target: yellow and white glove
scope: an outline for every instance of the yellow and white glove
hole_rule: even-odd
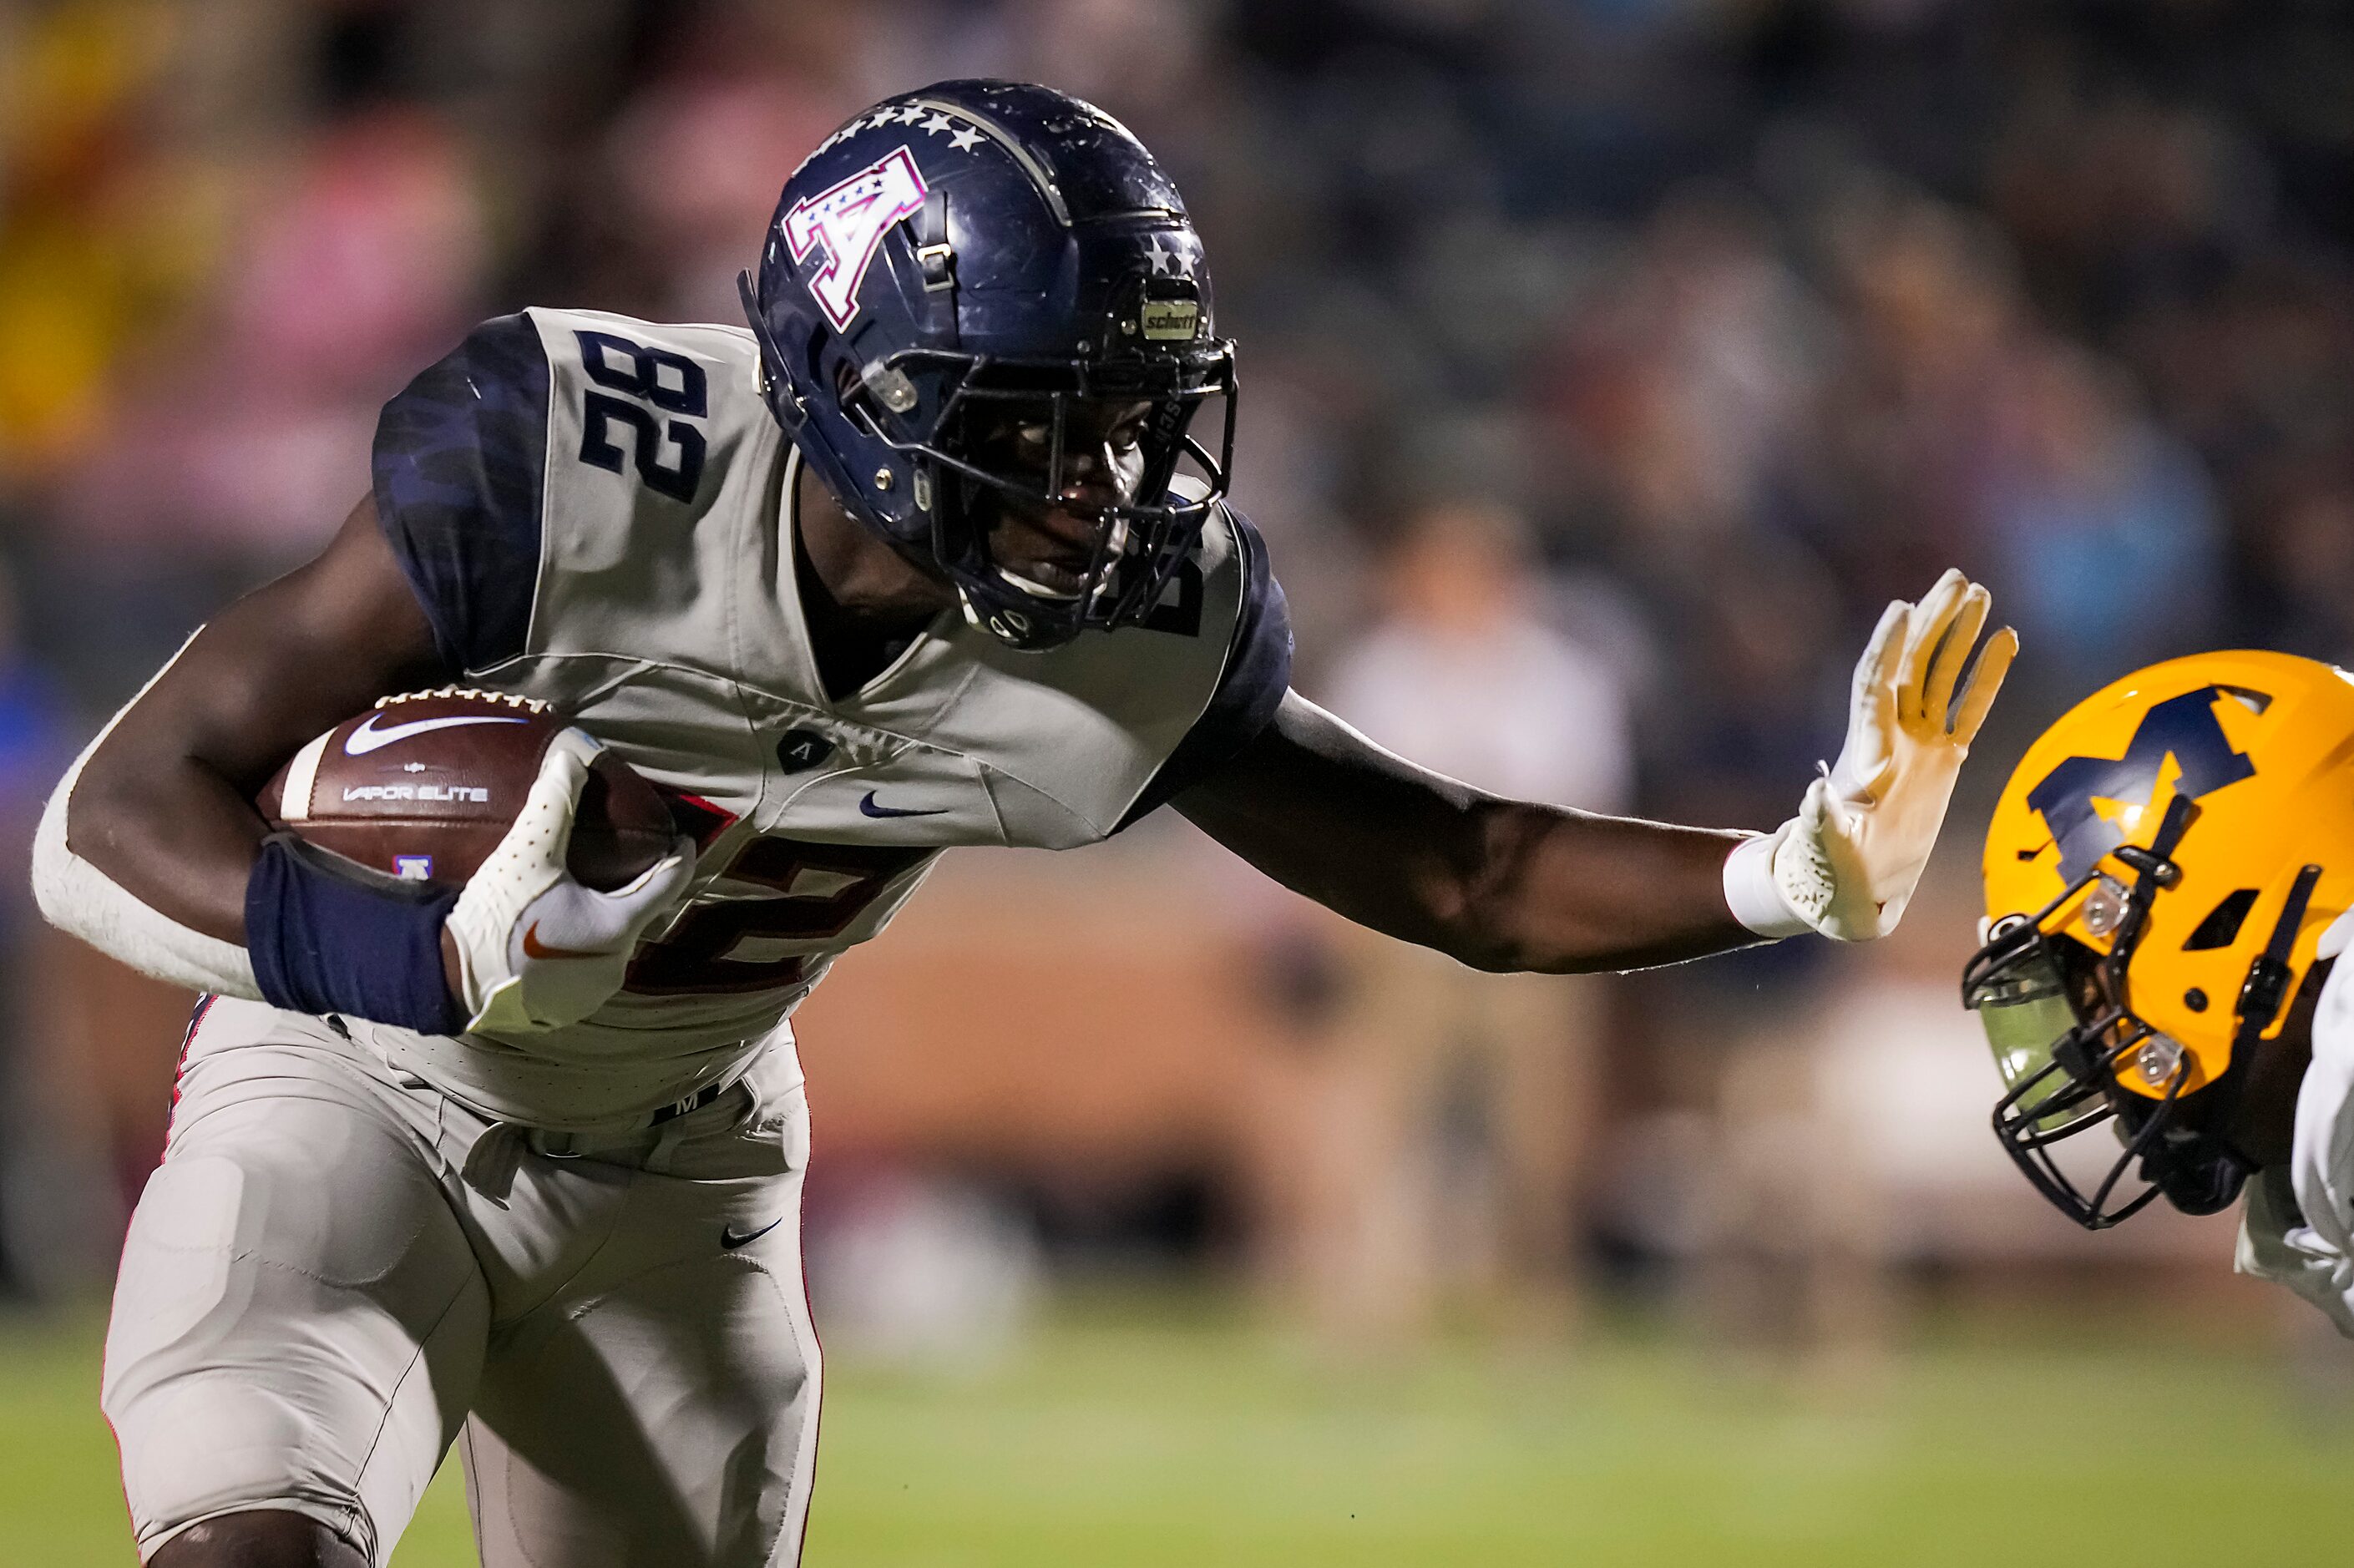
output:
[[[459,956],[469,1030],[501,1034],[538,1033],[573,1023],[592,1013],[621,988],[631,952],[643,934],[678,903],[693,875],[694,841],[681,836],[672,853],[620,889],[600,893],[576,881],[565,867],[567,848],[582,789],[601,747],[582,730],[568,727],[551,740],[522,810],[501,842],[469,880],[445,922]]]
[[[1949,569],[1918,605],[1893,600],[1883,614],[1854,673],[1849,732],[1838,762],[1809,787],[1797,815],[1775,832],[1743,842],[1727,858],[1723,879],[1728,906],[1741,924],[1763,937],[1782,938],[1812,929],[1844,941],[1882,937],[1897,926],[1935,844],[1958,771],[2017,652],[2018,636],[2008,627],[1996,630],[1970,663],[1991,604],[1988,590]]]

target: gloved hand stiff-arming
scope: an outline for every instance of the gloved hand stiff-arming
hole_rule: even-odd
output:
[[[1808,787],[1797,814],[1774,832],[1744,842],[1726,858],[1723,879],[1727,903],[1739,922],[1764,937],[1786,937],[1810,929],[1843,940],[1871,939],[1894,929],[1915,889],[1946,810],[1957,774],[2017,652],[2017,633],[2000,627],[1978,646],[1991,607],[1988,590],[1949,569],[1918,604],[1893,600],[1882,615],[1854,673],[1848,734],[1839,759]]]

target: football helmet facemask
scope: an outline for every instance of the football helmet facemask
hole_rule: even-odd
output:
[[[764,396],[805,461],[851,515],[955,586],[970,620],[1015,648],[1053,648],[1083,630],[1140,623],[1153,610],[1225,491],[1235,429],[1234,346],[1214,334],[1211,285],[1201,246],[1174,185],[1127,129],[1091,104],[1040,86],[964,79],[941,83],[879,103],[834,132],[786,182],[758,270],[738,281],[761,357]],[[1003,546],[1007,519],[1026,519],[1066,546],[1051,571],[1027,570]],[[1214,454],[1190,432],[1194,415],[1213,397],[1224,402],[1224,429]],[[1020,453],[993,437],[1012,427],[1028,434]],[[1110,430],[1133,446],[1106,450]]]
[[[2345,768],[2354,754],[2354,676],[2316,662],[2274,652],[2199,654],[2142,670],[2094,694],[2054,724],[2029,750],[2002,792],[1985,843],[1986,939],[1963,973],[1963,1001],[1980,1017],[2007,1090],[1992,1119],[2005,1150],[2045,1198],[2087,1229],[2115,1225],[2161,1195],[2185,1213],[2211,1213],[2231,1203],[2253,1167],[2229,1139],[2259,1041],[2279,1033],[2289,1001],[2312,972],[2322,932],[2354,902],[2354,795]],[[2059,1146],[2108,1123],[2123,1149],[2112,1160],[2071,1171]]]

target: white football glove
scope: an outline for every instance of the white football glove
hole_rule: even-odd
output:
[[[645,931],[676,904],[693,876],[694,841],[681,836],[670,855],[620,889],[606,894],[575,881],[566,868],[566,852],[581,791],[601,747],[582,730],[568,727],[551,740],[522,810],[501,842],[469,880],[445,922],[459,956],[469,1031],[529,1034],[574,1023],[593,1012],[620,989],[631,952]]]
[[[1854,673],[1849,732],[1839,760],[1809,787],[1797,815],[1772,834],[1745,841],[1725,861],[1724,885],[1728,905],[1743,925],[1763,936],[1782,937],[1810,929],[1846,941],[1882,937],[1897,926],[1932,851],[1961,766],[2017,652],[2017,634],[2007,627],[1997,630],[1969,663],[1991,603],[1986,589],[1949,569],[1918,605],[1894,600],[1883,614]],[[1968,683],[1955,696],[1967,669]]]

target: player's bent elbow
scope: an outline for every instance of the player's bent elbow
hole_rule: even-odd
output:
[[[32,872],[37,904],[50,924],[90,940],[92,925],[104,926],[103,916],[93,910],[93,880],[114,884],[105,868],[113,857],[106,853],[129,806],[116,798],[103,764],[90,768],[99,748],[94,745],[62,779],[45,805],[35,836]]]
[[[36,906],[50,925],[89,941],[97,923],[81,880],[74,874],[74,858],[68,838],[68,808],[80,772],[79,765],[63,779],[44,806],[32,845],[30,874]]]
[[[66,851],[61,791],[46,806],[34,841],[30,870],[31,887],[37,907],[48,924],[70,932],[74,929],[65,873]]]
[[[76,795],[81,767],[79,761],[47,802],[35,838],[30,879],[37,906],[50,924],[133,969],[167,982],[198,991],[262,1000],[249,958],[241,947],[184,926],[150,907],[76,852],[69,840],[68,810]]]

